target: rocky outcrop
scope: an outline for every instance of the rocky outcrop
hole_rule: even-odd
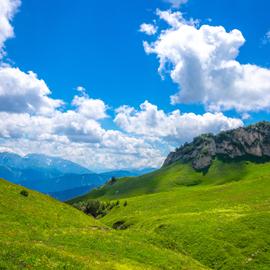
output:
[[[206,170],[211,166],[212,162],[215,158],[219,158],[228,160],[241,159],[253,159],[259,161],[270,159],[270,122],[262,122],[246,127],[222,132],[217,135],[209,134],[204,134],[194,139],[193,142],[186,144],[179,148],[169,154],[164,163],[163,166],[167,166],[177,161],[186,163],[187,162],[191,162],[194,169],[201,171]]]

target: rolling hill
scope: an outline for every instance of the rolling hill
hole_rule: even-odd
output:
[[[270,190],[270,163],[258,164],[250,162],[244,162],[225,164],[216,160],[206,175],[194,171],[191,165],[173,164],[154,173],[139,177],[122,179],[111,186],[106,185],[98,190],[93,191],[85,197],[78,198],[75,202],[93,199],[98,199],[103,201],[120,199],[120,205],[127,201],[127,206],[114,209],[100,221],[111,227],[121,223],[130,231],[139,231],[145,233],[157,233],[162,240],[152,240],[160,242],[162,247],[171,249],[189,255],[211,269],[248,269],[253,270],[258,269],[268,270],[270,263],[270,202],[269,198]]]
[[[33,191],[26,197],[21,194],[22,187],[0,180],[0,269],[147,269],[183,269],[187,270],[206,269],[239,270],[268,270],[270,263],[270,163],[268,159],[268,146],[270,135],[270,125],[263,123],[257,125],[220,134],[216,136],[210,134],[204,135],[170,153],[163,166],[158,170],[141,176],[121,178],[109,182],[85,195],[68,202],[77,206],[83,203],[92,203],[97,200],[115,205],[103,215],[99,215],[97,220],[72,207]]]
[[[0,179],[0,269],[12,270],[17,269],[91,269],[111,270],[134,269],[138,270],[151,269],[208,269],[190,257],[169,248],[165,248],[153,239],[159,236],[153,233],[143,234],[139,231],[120,231],[114,230],[89,216],[68,205],[59,202],[49,197],[33,191],[28,190],[29,196],[21,195],[22,187]]]
[[[190,164],[185,164],[177,162],[148,174],[136,177],[129,177],[118,179],[117,182],[112,185],[108,183],[98,188],[93,189],[90,193],[80,197],[75,198],[70,202],[76,202],[89,199],[114,199],[145,195],[153,193],[173,191],[175,189],[188,187],[187,188],[199,186],[218,185],[245,180],[250,180],[262,177],[270,177],[270,163],[268,162],[259,164],[251,161],[246,161],[224,162],[219,160],[215,160],[207,173],[195,171]]]
[[[120,200],[120,205],[126,203],[126,207],[115,208],[100,220],[110,227],[126,228],[130,232],[154,233],[159,237],[152,240],[165,248],[169,248],[177,252],[186,254],[210,269],[224,269],[232,270],[236,269],[265,270],[269,269],[270,261],[270,202],[269,198],[270,190],[270,172],[269,151],[270,125],[266,123],[261,123],[252,126],[222,133],[215,136],[211,134],[203,135],[195,139],[192,143],[184,145],[169,155],[161,169],[142,176],[119,179],[114,183],[107,183],[101,187],[83,196],[70,201],[71,204],[90,201],[96,199],[103,201],[114,200]]]

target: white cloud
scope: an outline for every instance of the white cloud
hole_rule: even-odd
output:
[[[176,11],[174,12],[170,10],[160,11],[162,10],[157,9],[156,13],[158,17],[168,23],[173,29],[177,29],[181,27],[183,24],[188,25],[194,26],[195,27],[199,24],[199,20],[195,20],[192,18],[188,19],[188,20],[184,18],[182,13],[180,11]]]
[[[92,99],[87,96],[88,95],[85,95],[81,96],[75,96],[72,102],[72,105],[76,106],[78,112],[88,118],[89,118],[97,120],[99,119],[103,119],[107,117],[106,110],[107,108],[105,104],[102,100],[98,99]]]
[[[153,137],[162,138],[168,142],[174,142],[180,145],[180,144],[193,139],[193,137],[197,136],[203,133],[210,133],[208,132],[216,133],[220,131],[236,128],[243,125],[242,120],[227,117],[220,113],[206,113],[202,115],[198,115],[193,113],[185,113],[181,114],[179,110],[174,111],[166,114],[163,110],[159,110],[157,106],[146,101],[140,105],[140,110],[138,111],[132,107],[126,106],[121,107],[116,110],[117,114],[114,120],[117,125],[125,131],[129,133],[141,135],[148,137]]]
[[[44,81],[37,78],[37,75],[31,71],[27,73],[22,72],[19,68],[8,67],[4,66],[5,67],[0,67],[0,111],[19,113],[28,113],[49,114],[53,113],[55,109],[62,105],[64,103],[62,101],[50,98],[49,96],[51,92]]]
[[[62,101],[53,99],[49,97],[51,93],[45,82],[37,78],[37,75],[31,71],[27,73],[23,72],[18,68],[11,67],[4,63],[1,63],[0,70],[0,112],[25,113],[51,114],[57,108],[63,104]],[[3,60],[4,50],[4,44],[6,40],[14,36],[14,31],[11,24],[11,20],[21,4],[21,0],[0,0],[0,60]]]
[[[7,138],[22,138],[32,140],[39,140],[68,141],[92,143],[99,143],[103,141],[103,136],[106,132],[97,120],[104,118],[106,116],[105,109],[105,104],[100,100],[98,100],[82,97],[87,106],[83,105],[80,102],[72,104],[78,106],[73,110],[62,112],[56,109],[53,114],[48,115],[28,114],[27,110],[23,113],[11,113],[7,110],[6,112],[0,112],[0,137]],[[76,96],[75,98],[76,102],[80,97]],[[95,109],[98,113],[95,114]]]
[[[189,1],[187,0],[163,0],[166,2],[170,3],[174,8],[178,8],[183,4],[187,3]]]
[[[147,167],[152,167],[161,165],[169,149],[182,143],[201,133],[208,132],[216,132],[236,127],[243,124],[240,120],[229,118],[220,113],[198,115],[191,113],[182,114],[177,110],[170,113],[166,113],[148,102],[144,102],[138,111],[128,106],[123,106],[117,110],[117,114],[114,121],[123,131],[103,128],[102,122],[107,116],[108,107],[103,100],[93,98],[88,96],[83,86],[79,86],[75,89],[81,94],[76,95],[67,107],[63,107],[63,101],[52,98],[50,90],[46,83],[33,72],[27,73],[3,63],[0,67],[0,149],[25,154],[36,152],[64,157],[94,169],[123,169]],[[18,0],[0,0],[0,49],[3,53],[5,40],[14,35],[10,22],[20,3]],[[170,24],[171,28],[161,34],[159,42],[168,34],[176,32],[184,25],[196,30],[194,20],[185,21],[180,12],[176,13],[168,12],[160,12],[159,16]],[[148,34],[153,34],[158,30],[155,25],[145,25],[140,28]],[[162,52],[161,57],[162,68],[175,57]],[[150,52],[161,53],[155,49],[158,41],[154,44],[145,46]],[[177,47],[173,53],[178,58]],[[168,50],[172,48],[167,44]]]
[[[144,33],[148,35],[152,35],[156,34],[158,29],[155,25],[151,24],[144,23],[140,25],[140,32]]]
[[[35,116],[27,114],[20,114],[0,113],[0,149],[7,149],[20,154],[37,153],[35,152],[64,157],[72,160],[93,169],[121,169],[136,168],[148,166],[160,166],[164,158],[160,150],[141,138],[137,138],[132,135],[128,135],[122,132],[114,130],[106,130],[95,120],[86,118],[82,115],[73,111],[68,111],[63,113],[58,111],[53,117],[41,116]]]
[[[75,110],[70,110],[63,112],[57,110],[51,115],[32,115],[28,113],[20,113],[0,112],[0,148],[3,149],[9,148],[18,153],[20,151],[25,154],[35,152],[65,157],[66,154],[72,160],[96,169],[112,169],[135,168],[147,166],[159,166],[164,158],[160,150],[142,138],[138,138],[131,134],[129,135],[117,130],[104,129],[98,121],[102,119],[93,114],[86,113],[80,109],[80,103]],[[96,104],[103,103],[107,107],[102,101],[84,97],[84,103],[91,100],[91,104],[88,104],[88,108],[93,104],[91,111],[97,107]]]
[[[1,0],[0,3],[0,59],[3,55],[4,51],[3,52],[4,46],[4,42],[9,38],[13,37],[14,35],[13,27],[10,23],[19,6],[20,6],[21,1],[19,0]]]
[[[197,26],[184,20],[181,12],[158,11],[158,16],[169,24],[168,29],[161,31],[160,35],[155,42],[150,43],[144,42],[145,52],[156,54],[160,62],[159,73],[170,72],[171,79],[179,85],[179,92],[175,95],[171,97],[172,103],[199,103],[204,104],[207,110],[216,111],[223,111],[234,109],[240,112],[256,111],[263,110],[269,110],[270,106],[270,70],[265,68],[250,64],[241,64],[236,59],[239,53],[239,49],[245,43],[245,39],[240,31],[236,29],[228,32],[221,26],[216,27],[207,25]]]
[[[79,92],[84,93],[86,92],[86,89],[82,86],[77,86],[76,90]]]
[[[99,121],[108,117],[107,112],[108,107],[102,100],[90,98],[86,93],[86,89],[81,85],[75,89],[81,93],[73,98],[68,110],[59,107],[64,103],[51,97],[51,91],[43,80],[39,79],[35,73],[31,71],[27,73],[3,63],[0,67],[0,151],[12,151],[21,154],[26,154],[34,152],[60,156],[70,159],[92,168],[101,169],[136,168],[147,166],[156,166],[161,164],[164,158],[161,152],[143,139],[116,130],[104,129]],[[0,0],[0,60],[3,56],[5,40],[14,36],[13,28],[10,23],[20,4],[20,0]]]
[[[144,144],[139,147],[136,151],[131,153],[126,148],[124,152],[122,149],[112,149],[93,144],[94,145],[86,145],[83,143],[67,142],[69,143],[48,141],[33,141],[29,144],[29,140],[23,139],[11,139],[5,141],[0,146],[0,150],[18,153],[18,154],[23,155],[30,153],[40,153],[55,156],[59,156],[79,163],[94,170],[105,170],[124,169],[139,168],[160,166],[164,160],[165,156],[162,156],[159,150]]]
[[[77,142],[94,143],[100,143],[103,135],[105,131],[95,119],[90,119],[79,113],[72,111],[68,111],[63,113],[59,113],[52,119],[54,128],[53,132],[58,135],[65,136],[71,141]]]
[[[140,106],[139,112],[131,107],[123,106],[118,109],[114,122],[124,131],[104,129],[95,115],[92,118],[78,110],[70,110],[63,112],[56,110],[53,115],[32,115],[28,113],[20,113],[0,112],[0,147],[11,149],[16,152],[22,151],[25,154],[35,152],[66,157],[94,169],[116,169],[160,166],[171,146],[179,146],[180,144],[190,140],[197,135],[208,132],[216,132],[237,127],[243,124],[240,120],[229,118],[220,113],[213,114],[209,113],[198,115],[191,113],[186,113],[182,114],[177,110],[170,113],[166,113],[147,101]]]

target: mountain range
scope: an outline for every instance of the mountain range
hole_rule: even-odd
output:
[[[0,155],[0,177],[8,180],[12,182],[43,193],[48,194],[60,200],[67,200],[85,193],[89,191],[93,188],[101,185],[113,177],[136,176],[152,169],[147,169],[140,171],[120,171],[122,170],[100,173],[95,173],[86,168],[75,163],[58,157],[52,157],[40,154],[30,154],[23,157],[15,153],[3,152]]]

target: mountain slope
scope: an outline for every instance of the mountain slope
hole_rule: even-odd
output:
[[[262,177],[270,177],[270,163],[268,162],[259,164],[249,161],[244,161],[226,162],[218,160],[215,160],[207,173],[199,172],[193,169],[191,164],[185,164],[177,162],[169,166],[164,167],[152,173],[136,177],[131,177],[118,179],[117,182],[112,185],[107,183],[99,188],[93,190],[89,193],[83,196],[73,199],[72,202],[88,199],[100,198],[109,199],[115,199],[160,192],[170,191],[173,189],[180,187],[188,187],[206,185],[218,185],[228,183],[234,181],[239,181]]]
[[[34,180],[29,180],[20,182],[20,185],[27,187],[27,188],[35,190],[43,193],[48,194],[55,198],[62,200],[67,200],[83,194],[96,187],[100,186],[106,182],[114,176],[116,177],[128,175],[132,175],[132,173],[124,171],[113,171],[105,173],[97,174],[94,173],[90,174],[66,174],[58,177],[43,179],[38,178]]]
[[[120,205],[127,201],[127,207],[116,208],[100,220],[109,226],[114,226],[120,222],[131,231],[138,231],[158,234],[160,239],[152,240],[160,243],[162,247],[170,247],[174,250],[191,256],[211,269],[244,269],[254,270],[259,269],[267,270],[270,264],[270,202],[269,198],[270,190],[270,163],[258,164],[250,162],[226,163],[215,160],[207,174],[194,171],[190,164],[175,163],[154,173],[136,178],[128,178],[119,180],[112,186],[107,185],[99,190],[91,192],[86,196],[79,198],[75,201],[86,200],[93,198],[101,200],[120,199]]]
[[[222,132],[216,135],[210,134],[204,134],[195,138],[192,142],[184,145],[169,154],[165,161],[163,166],[167,166],[178,161],[185,163],[189,162],[195,170],[206,172],[209,168],[214,160],[217,158],[227,161],[244,160],[250,160],[259,162],[270,161],[270,122],[261,122],[245,127],[241,127],[236,129]]]
[[[270,164],[269,160],[270,148],[270,123],[260,123],[249,127],[223,133],[216,136],[210,135],[203,135],[195,139],[192,143],[184,145],[169,155],[162,168],[154,172],[138,177],[132,177],[119,179],[115,182],[110,182],[95,190],[70,202],[75,203],[96,199],[101,200],[120,200],[120,205],[126,205],[126,207],[115,208],[100,220],[111,227],[128,228],[129,232],[156,233],[159,237],[152,240],[162,246],[189,255],[211,269],[236,270],[268,270],[270,263],[270,202],[269,198],[270,190]]]
[[[127,206],[114,209],[101,220],[109,226],[113,226],[121,221],[125,226],[129,226],[129,231],[136,231],[157,233],[160,238],[159,243],[164,247],[170,247],[174,250],[191,256],[211,269],[264,270],[269,269],[270,261],[270,202],[269,198],[270,190],[270,176],[259,176],[257,178],[220,185],[205,185],[189,187],[179,187],[169,191],[126,198],[120,201],[120,206],[127,200]]]
[[[198,137],[194,138],[193,142],[184,145],[168,155],[162,168],[151,173],[137,177],[125,178],[120,179],[112,185],[108,183],[78,199],[105,197],[103,198],[117,198],[130,196],[134,196],[170,190],[178,186],[187,186],[211,184],[221,184],[233,181],[238,181],[254,177],[265,176],[270,176],[270,123],[266,122],[259,123],[243,128],[222,132],[215,136],[211,134],[205,134]]]
[[[20,194],[22,187],[0,180],[0,268],[9,270],[16,269],[109,269],[141,269],[207,269],[191,258],[173,250],[162,247],[152,241],[156,234],[142,234],[141,232],[115,231],[70,206],[58,202],[51,198],[33,191],[28,191],[30,196],[26,197]]]

